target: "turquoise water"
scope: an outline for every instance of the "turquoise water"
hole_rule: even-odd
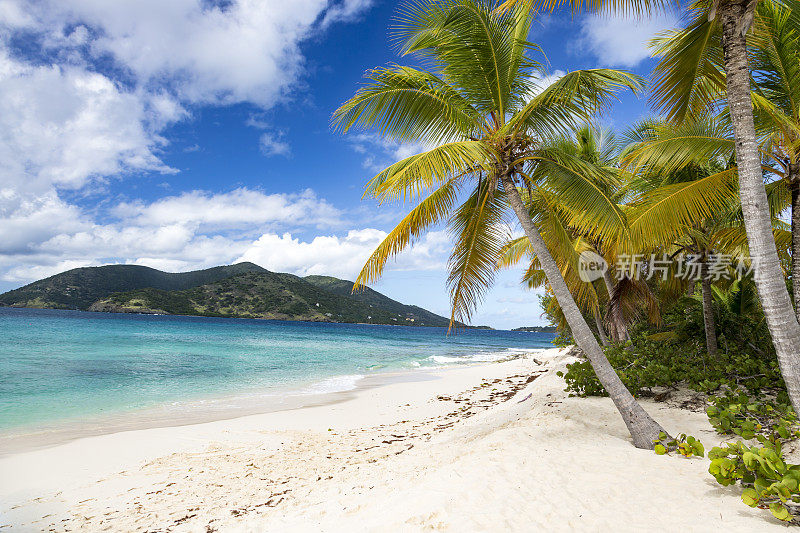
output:
[[[501,359],[526,350],[551,347],[552,334],[478,330],[468,330],[448,337],[442,328],[379,326],[167,316],[132,315],[62,311],[0,308],[0,429],[18,428],[119,413],[179,402],[252,393],[281,395],[289,391],[310,394],[352,389],[361,377],[380,372]]]

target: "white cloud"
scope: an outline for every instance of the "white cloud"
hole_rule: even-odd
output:
[[[1,278],[6,281],[27,282],[80,266],[88,266],[119,262],[144,265],[171,271],[184,271],[243,261],[251,261],[273,271],[294,273],[298,275],[322,274],[354,279],[369,256],[386,236],[386,232],[372,228],[350,230],[342,235],[321,235],[305,240],[290,233],[264,233],[254,239],[243,234],[223,235],[202,234],[189,227],[178,224],[163,226],[132,226],[125,224],[92,224],[72,233],[61,233],[27,251],[25,256],[6,254],[0,256]],[[451,244],[445,232],[431,232],[387,265],[387,270],[442,270]]]
[[[0,280],[26,282],[73,267],[121,262],[147,265],[173,271],[183,271],[246,260],[255,262],[272,270],[306,274],[326,274],[354,277],[376,246],[386,237],[386,232],[374,228],[354,229],[341,233],[330,232],[305,240],[301,236],[308,228],[334,230],[344,224],[345,214],[309,190],[293,194],[273,194],[243,188],[224,193],[213,194],[197,190],[150,202],[134,201],[118,204],[110,209],[111,217],[105,216],[106,222],[100,222],[77,208],[54,197],[38,203],[24,203],[0,190],[0,208],[7,204],[13,206],[14,214],[0,218],[0,233],[9,236],[0,249]],[[392,269],[422,270],[444,267],[450,242],[445,232],[432,232],[390,264]]]
[[[105,76],[70,66],[31,66],[12,59],[0,48],[0,158],[4,166],[4,183],[35,193],[49,192],[51,186],[78,188],[86,184],[91,178],[116,175],[134,170],[172,172],[159,159],[156,152],[163,139],[148,127],[149,116],[162,115],[136,94],[125,92]],[[155,105],[165,108],[164,100],[150,99]],[[169,111],[174,116],[177,111],[173,108]]]
[[[266,226],[298,227],[303,226],[326,227],[341,225],[342,212],[323,199],[318,198],[310,188],[298,194],[266,194],[260,191],[240,187],[230,192],[213,194],[201,191],[190,191],[177,196],[165,197],[150,203],[134,202],[121,203],[113,209],[113,213],[127,223],[149,226],[162,226],[175,224],[196,226],[204,230],[211,228],[217,231],[234,228],[256,229]]]
[[[4,280],[15,282],[27,282],[38,279],[42,279],[71,269],[89,266],[92,266],[92,262],[88,260],[66,260],[44,265],[26,265],[14,267],[8,270],[3,277]]]
[[[76,232],[84,229],[88,226],[79,209],[62,201],[53,193],[37,196],[21,196],[13,188],[0,189],[0,247],[0,254],[25,255],[34,253],[37,245],[50,239],[62,232]]]
[[[168,170],[157,155],[157,148],[166,141],[157,134],[168,125],[189,116],[184,104],[228,104],[248,102],[266,109],[286,99],[304,73],[304,62],[299,43],[314,35],[319,26],[353,19],[370,7],[373,0],[242,0],[219,2],[211,0],[146,0],[126,1],[88,0],[28,2],[24,0],[1,0],[0,5],[0,157],[15,175],[30,178],[31,173],[58,186],[80,187],[91,177],[117,175],[128,170]],[[39,52],[43,59],[32,64],[11,57],[11,37],[22,31],[33,49],[25,49],[25,55]],[[261,135],[260,146],[267,155],[287,155],[290,149],[281,132]],[[110,60],[116,69],[105,68],[106,74],[97,73],[94,64]]]
[[[273,233],[262,235],[237,261],[252,261],[270,270],[290,272],[300,275],[323,274],[352,279],[356,276],[369,256],[387,235],[384,231],[369,228],[360,230],[351,230],[344,236],[318,236],[310,241],[303,241],[289,233],[278,235]],[[444,253],[449,242],[443,232],[431,232],[419,243],[401,254],[397,263],[392,264],[392,268],[398,269],[421,270],[442,268],[445,258]]]
[[[655,34],[666,29],[675,27],[678,23],[678,16],[673,13],[660,13],[650,17],[638,19],[634,17],[625,16],[589,15],[583,21],[581,27],[582,34],[580,40],[581,46],[596,56],[602,66],[634,67],[651,55],[648,45],[649,40],[653,38]]]
[[[191,105],[249,103],[267,109],[287,98],[303,74],[304,62],[299,45],[330,23],[352,20],[369,7],[373,0],[166,0],[40,0],[0,0],[0,160],[3,168],[0,189],[0,277],[7,280],[27,280],[63,267],[117,261],[151,261],[161,264],[194,268],[227,262],[242,254],[258,234],[279,229],[317,226],[340,227],[340,212],[308,191],[293,195],[272,195],[245,189],[216,194],[194,191],[148,203],[134,201],[118,205],[112,212],[119,218],[104,221],[63,199],[68,188],[83,196],[102,190],[108,180],[149,172],[176,173],[161,160],[160,150],[169,142],[161,136],[166,127],[191,116]],[[262,149],[269,155],[290,153],[282,134],[263,122]],[[25,51],[14,47],[15,37],[24,37]]]
[[[268,157],[277,155],[288,156],[291,152],[291,148],[289,144],[281,139],[285,136],[282,131],[277,131],[275,132],[266,132],[261,135],[259,139],[259,146],[262,154]]]
[[[285,97],[302,73],[305,62],[298,45],[312,34],[319,20],[323,27],[335,22],[351,20],[370,7],[373,0],[347,0],[340,2],[325,0],[237,0],[229,2],[202,0],[151,0],[115,1],[101,0],[45,1],[33,4],[20,0],[16,2],[5,1],[0,20],[10,26],[39,29],[47,38],[46,43],[64,54],[89,39],[89,60],[105,56],[112,58],[135,77],[142,86],[169,87],[181,100],[196,103],[227,104],[241,102],[251,102],[266,108]]]
[[[335,22],[348,22],[356,19],[371,7],[373,0],[344,0],[340,3],[332,6],[326,12],[321,24],[323,28]]]

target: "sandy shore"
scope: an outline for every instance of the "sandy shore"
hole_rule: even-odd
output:
[[[622,422],[608,398],[570,399],[563,391],[563,381],[554,374],[571,358],[556,349],[512,361],[436,371],[356,391],[325,405],[186,426],[145,429],[84,438],[54,447],[0,457],[0,531],[319,531],[649,531],[653,530],[714,531],[776,531],[785,527],[765,512],[742,505],[737,487],[722,488],[707,474],[708,460],[662,457],[632,447]],[[645,402],[645,406],[670,432],[694,434],[709,447],[720,442],[703,414],[665,403]]]

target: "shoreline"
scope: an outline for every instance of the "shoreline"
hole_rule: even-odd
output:
[[[250,316],[210,315],[163,313],[132,311],[116,311],[68,308],[20,306],[0,304],[0,309],[25,309],[45,311],[61,311],[115,315],[161,316],[174,317],[225,319],[284,322],[300,322],[312,324],[332,324],[355,325],[405,327],[414,327],[448,329],[446,325],[438,326],[411,322],[407,323],[388,323],[362,322],[348,322],[318,319],[271,318]],[[497,330],[488,326],[461,325],[460,328],[467,329],[498,331],[517,331],[515,330]]]
[[[720,487],[707,475],[708,460],[655,455],[652,451],[636,449],[609,398],[569,398],[556,372],[576,358],[556,348],[526,358],[441,369],[431,372],[434,379],[413,382],[401,381],[351,392],[351,397],[336,403],[191,425],[137,430],[85,438],[49,448],[0,457],[0,525],[13,524],[23,531],[244,531],[532,531],[637,531],[653,529],[732,532],[785,530],[785,526],[761,511],[743,506],[736,487]],[[701,439],[708,448],[720,441],[704,414],[646,400],[641,403],[671,433],[687,432]]]
[[[0,458],[11,455],[53,447],[80,439],[130,431],[196,425],[270,413],[331,405],[351,400],[361,391],[397,383],[407,383],[436,379],[435,373],[449,370],[517,359],[550,350],[550,348],[516,349],[506,357],[484,361],[460,361],[454,357],[452,361],[429,367],[412,367],[404,369],[373,370],[366,374],[336,374],[320,379],[309,380],[269,389],[257,388],[238,393],[220,393],[204,397],[166,402],[151,406],[76,419],[67,419],[0,430]],[[355,378],[353,385],[341,390],[312,390],[322,385],[342,378]]]
[[[546,359],[560,350],[554,348],[541,351],[527,350],[528,356],[497,362],[480,362],[401,372],[379,373],[364,379],[355,389],[331,394],[326,401],[311,405],[198,423],[134,429],[75,438],[67,442],[25,451],[19,451],[0,456],[0,526],[8,522],[20,524],[39,516],[63,514],[71,506],[83,500],[84,493],[96,480],[131,471],[162,457],[200,453],[209,447],[258,442],[264,439],[272,446],[275,440],[265,433],[276,433],[317,431],[327,437],[329,428],[339,430],[391,424],[401,419],[442,414],[442,406],[431,402],[436,396],[457,394],[462,388],[472,385],[484,375],[497,376],[531,370],[538,366],[533,360]],[[62,501],[67,494],[75,494],[66,503]]]

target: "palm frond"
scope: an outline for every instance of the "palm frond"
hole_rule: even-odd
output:
[[[404,9],[395,31],[403,53],[415,53],[435,59],[445,79],[459,88],[478,109],[485,113],[496,112],[496,119],[502,123],[507,112],[512,111],[519,94],[518,88],[538,65],[520,52],[520,47],[526,48],[527,29],[530,25],[531,13],[518,10],[503,13],[492,10],[488,2],[476,0],[445,1],[421,0],[410,5]]]
[[[666,31],[656,36],[651,42],[654,57],[661,58],[654,70],[654,80],[651,101],[656,109],[665,115],[667,120],[679,123],[688,118],[695,119],[704,115],[723,97],[725,90],[725,78],[722,55],[720,26],[717,20],[709,20],[710,2],[700,1],[692,5],[689,10],[690,22],[685,29]]]
[[[414,200],[430,189],[438,186],[450,180],[471,172],[475,172],[487,166],[491,155],[488,151],[486,144],[478,141],[459,141],[442,145],[425,152],[411,156],[395,163],[380,172],[367,184],[364,195],[382,199],[393,199]]]
[[[534,254],[533,249],[528,238],[524,236],[509,241],[503,245],[500,251],[500,257],[497,263],[497,268],[507,268],[515,265],[525,258],[532,259]]]
[[[617,95],[621,90],[629,89],[638,94],[643,89],[643,80],[637,75],[620,70],[599,68],[573,71],[559,78],[531,99],[507,124],[506,132],[523,131],[535,132],[540,137],[568,134],[570,129],[579,127],[584,123],[592,120],[596,114],[608,108],[611,103],[617,99]]]
[[[603,167],[599,167],[557,148],[544,148],[537,151],[531,161],[534,166],[534,178],[539,177],[549,190],[557,192],[559,208],[570,214],[569,225],[580,230],[589,237],[604,236],[609,239],[623,235],[627,226],[625,215],[611,196],[609,189],[614,186],[617,176]]]
[[[732,129],[725,121],[709,117],[704,120],[683,123],[678,126],[663,122],[648,121],[640,126],[636,132],[629,133],[629,139],[638,141],[627,147],[622,157],[622,164],[628,171],[635,171],[650,167],[654,168],[662,175],[674,172],[690,165],[707,165],[709,161],[724,162],[730,160],[735,148],[735,144]]]
[[[369,71],[366,76],[372,83],[360,89],[333,114],[333,123],[336,128],[346,131],[355,126],[366,128],[377,128],[382,134],[399,141],[425,141],[434,145],[445,141],[467,139],[481,130],[483,117],[456,89],[431,73],[408,67],[396,66],[390,68],[380,68]]]
[[[486,179],[481,181],[473,192],[467,199],[454,213],[449,222],[449,229],[453,237],[454,245],[448,264],[449,273],[447,282],[451,297],[451,329],[456,320],[468,324],[472,313],[495,278],[496,264],[507,236],[507,227],[504,223],[504,213],[507,206],[504,192],[496,186],[496,181]]]
[[[454,180],[444,184],[433,192],[426,198],[397,224],[366,261],[355,282],[354,289],[365,286],[379,279],[384,269],[386,262],[411,244],[429,227],[444,219],[451,211],[456,201],[458,193],[458,182]]]
[[[523,4],[535,12],[551,12],[562,6],[567,5],[571,11],[573,15],[583,12],[606,14],[622,14],[640,17],[655,13],[671,6],[678,6],[677,2],[667,0],[538,0],[505,0],[499,5],[498,10],[510,9]]]
[[[713,217],[722,212],[729,212],[738,199],[738,186],[735,169],[727,169],[696,180],[677,183],[657,188],[638,200],[631,203],[628,214],[629,228],[632,242],[639,247],[654,243],[668,244],[695,225]]]

